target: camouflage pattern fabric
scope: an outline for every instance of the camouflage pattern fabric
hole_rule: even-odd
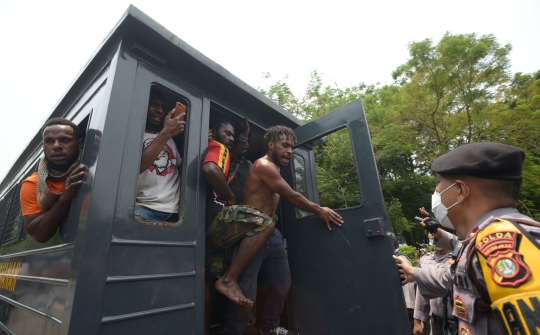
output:
[[[225,272],[225,265],[229,260],[231,247],[237,242],[247,236],[252,236],[262,231],[272,224],[273,220],[263,212],[251,206],[241,205],[235,205],[231,206],[225,206],[219,213],[206,231],[206,274],[214,276],[218,278]]]

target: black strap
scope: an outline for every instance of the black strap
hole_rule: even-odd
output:
[[[444,323],[444,317],[439,316],[435,314],[432,314],[432,317],[435,322],[440,326],[443,327]],[[456,325],[457,323],[456,319],[454,317],[453,319],[449,319],[447,320],[450,325]]]
[[[466,272],[467,276],[471,281],[472,285],[473,285],[480,296],[480,299],[476,299],[474,305],[475,309],[483,313],[489,313],[492,311],[491,306],[491,300],[488,292],[486,287],[482,286],[478,278],[474,272],[472,261],[472,256],[478,252],[475,247],[476,239],[476,235],[473,240],[471,240],[469,249],[467,255]],[[483,257],[478,255],[477,257]]]
[[[448,316],[448,311],[447,304],[450,299],[450,304],[452,309],[454,308],[453,297],[453,288],[455,271],[457,266],[457,262],[455,262],[450,266],[451,275],[449,279],[446,284],[446,293],[443,299],[444,308],[443,315],[444,320],[443,325],[443,329],[445,334],[452,335],[457,335],[457,326],[455,331],[452,332],[449,321]]]

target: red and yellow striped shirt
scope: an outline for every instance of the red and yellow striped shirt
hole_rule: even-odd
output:
[[[228,177],[230,162],[230,157],[228,148],[224,145],[214,140],[210,140],[208,144],[208,151],[206,155],[204,161],[203,165],[208,162],[212,162],[216,164],[223,172],[226,178]]]

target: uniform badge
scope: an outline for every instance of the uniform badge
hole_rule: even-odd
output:
[[[460,295],[456,295],[455,299],[454,300],[454,308],[457,315],[463,317],[463,318],[467,318],[467,311],[463,300]]]
[[[513,231],[503,231],[490,234],[476,241],[476,249],[487,259],[487,263],[491,268],[491,275],[494,282],[501,286],[512,287],[518,287],[529,279],[531,275],[530,269],[523,260],[522,256],[518,252],[520,234]]]
[[[460,329],[459,335],[470,335],[471,333],[470,334],[470,329],[466,326],[461,324]]]

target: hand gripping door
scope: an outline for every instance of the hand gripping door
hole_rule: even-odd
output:
[[[345,223],[342,227],[332,226],[332,231],[328,231],[324,222],[315,215],[304,215],[284,200],[282,217],[284,234],[287,243],[292,282],[288,303],[289,321],[294,330],[304,334],[316,335],[321,334],[410,334],[405,304],[395,264],[391,256],[393,252],[390,242],[384,235],[389,226],[367,123],[362,103],[360,98],[296,129],[297,141],[294,163],[291,167],[282,169],[283,177],[299,191],[302,187],[307,191],[303,193],[314,202],[318,202],[315,156],[309,144],[315,140],[344,128],[349,131],[354,163],[361,190],[362,203],[353,207],[335,210],[343,217]],[[304,162],[298,170],[298,161]],[[299,171],[306,174],[301,178]],[[321,200],[326,194],[320,193]],[[300,182],[305,185],[297,187]]]

